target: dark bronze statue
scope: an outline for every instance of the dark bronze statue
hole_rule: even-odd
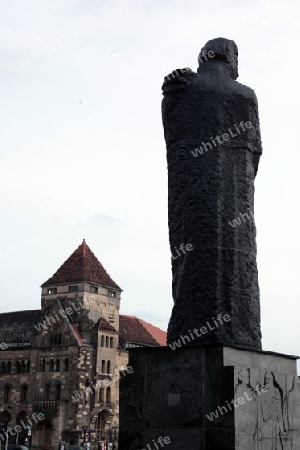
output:
[[[238,52],[235,42],[222,38],[218,38],[210,41],[203,47],[198,58],[199,66],[196,74],[190,69],[177,69],[165,78],[163,88],[162,114],[167,151],[168,171],[168,187],[169,233],[172,256],[173,290],[174,305],[168,329],[168,345],[181,340],[182,344],[203,343],[217,343],[235,345],[260,349],[261,345],[259,288],[256,260],[256,230],[254,220],[254,182],[262,149],[261,144],[257,100],[253,90],[237,82],[238,72]],[[191,251],[185,251],[189,243]]]

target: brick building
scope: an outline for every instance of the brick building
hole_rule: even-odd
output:
[[[20,311],[0,314],[0,422],[9,422],[10,430],[7,434],[11,443],[24,443],[27,437],[32,449],[57,449],[60,441],[66,441],[74,445],[82,443],[85,438],[91,442],[92,450],[96,449],[99,441],[115,443],[117,449],[119,408],[119,377],[129,376],[132,369],[127,367],[127,348],[139,346],[158,346],[166,344],[166,333],[146,322],[133,316],[119,315],[121,295],[122,290],[111,278],[84,241],[62,265],[52,277],[42,284],[41,310]],[[4,444],[4,437],[1,437],[0,444]]]

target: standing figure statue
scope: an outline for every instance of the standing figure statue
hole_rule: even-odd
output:
[[[168,345],[180,340],[185,344],[194,343],[217,343],[261,349],[260,305],[256,255],[256,230],[254,220],[254,182],[262,149],[261,144],[257,100],[253,90],[237,82],[238,72],[238,52],[235,42],[221,37],[210,41],[203,47],[198,58],[199,67],[196,73],[189,69],[177,69],[165,78],[163,88],[162,116],[167,149],[169,234],[172,255],[173,293],[174,305],[168,328]]]

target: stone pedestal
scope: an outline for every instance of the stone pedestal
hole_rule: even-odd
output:
[[[124,450],[159,450],[163,448],[170,450],[300,450],[300,379],[297,375],[296,363],[297,357],[284,355],[271,352],[256,351],[220,345],[195,345],[172,350],[168,347],[131,349],[130,354],[129,365],[133,367],[134,372],[121,379],[120,393],[120,440],[119,449]]]

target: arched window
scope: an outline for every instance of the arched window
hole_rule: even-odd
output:
[[[62,340],[62,336],[63,335],[59,334],[57,336],[57,344],[61,344]]]
[[[6,371],[6,373],[10,374],[11,372],[12,365],[10,361],[8,361]]]
[[[46,384],[45,389],[45,399],[46,401],[50,400],[50,396],[51,388],[50,384]]]
[[[6,366],[5,362],[2,362],[0,368],[0,372],[1,374],[5,374],[6,372]]]
[[[105,360],[102,360],[101,368],[101,372],[104,373],[105,373]]]
[[[57,401],[61,400],[61,384],[57,384],[56,387],[56,399]]]
[[[106,336],[106,345],[105,345],[108,349],[109,345],[109,338],[110,337]]]
[[[49,371],[52,372],[54,371],[54,360],[52,359],[51,358],[50,363]]]
[[[8,403],[9,402],[10,392],[10,386],[6,385],[4,387],[4,397],[3,399],[4,403]]]
[[[113,337],[110,337],[110,348],[113,348]]]
[[[26,364],[26,372],[29,373],[30,371],[30,360],[28,360]]]
[[[21,402],[26,402],[27,400],[28,391],[28,387],[27,385],[23,385],[21,388]]]
[[[107,361],[107,374],[110,374],[111,372],[111,361],[109,361],[111,360]]]
[[[66,358],[64,361],[64,371],[67,372],[69,371],[69,360]]]
[[[25,373],[25,361],[21,361],[20,366],[20,371],[21,373]]]
[[[45,365],[45,359],[41,359],[40,366],[40,370],[41,372],[45,372],[46,363]]]
[[[101,347],[104,347],[104,337],[102,334],[101,339]]]
[[[60,370],[60,361],[58,358],[56,361],[56,371],[59,372]]]
[[[106,403],[110,403],[111,401],[111,388],[109,387],[107,387],[106,392]]]
[[[21,369],[21,366],[19,361],[16,361],[16,373],[20,373]]]

